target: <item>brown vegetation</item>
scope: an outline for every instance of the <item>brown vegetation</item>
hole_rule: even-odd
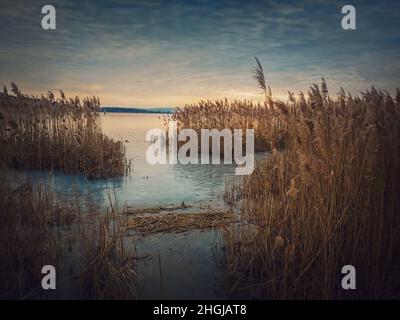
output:
[[[111,209],[104,213],[100,211],[90,212],[99,218],[83,219],[87,213],[81,212],[79,203],[69,203],[56,197],[48,185],[37,186],[33,187],[30,182],[22,181],[12,183],[1,173],[0,191],[1,195],[0,200],[0,299],[23,299],[60,298],[60,294],[72,298],[105,299],[129,299],[135,297],[134,280],[136,276],[134,269],[135,261],[134,242],[124,243],[127,230],[126,221],[110,201]],[[41,270],[44,265],[53,265],[57,271],[64,270],[58,273],[60,277],[69,282],[68,287],[72,286],[74,292],[66,293],[61,289],[45,291],[41,287]],[[76,270],[69,273],[68,264]]]
[[[16,85],[11,83],[13,95],[9,95],[6,86],[0,96],[0,147],[2,151],[0,155],[0,165],[18,169],[58,170],[73,174],[82,173],[89,178],[102,178],[122,176],[129,170],[129,164],[125,157],[125,147],[121,141],[114,141],[103,134],[100,126],[98,114],[100,103],[97,97],[86,98],[81,101],[78,97],[71,99],[67,99],[62,91],[60,91],[61,96],[58,100],[51,91],[45,96],[40,97],[24,95]]]
[[[180,213],[176,212],[156,215],[136,216],[128,219],[128,227],[144,235],[155,233],[162,233],[166,232],[171,233],[178,233],[200,229],[211,229],[225,227],[234,222],[234,217],[232,212],[220,211],[208,211],[204,212]]]
[[[373,88],[362,93],[361,97],[353,97],[342,89],[336,98],[330,97],[324,79],[321,87],[315,84],[311,87],[307,99],[302,92],[297,99],[290,92],[288,102],[273,101],[267,87],[259,72],[256,77],[266,94],[266,102],[262,105],[254,105],[249,102],[202,102],[197,106],[188,106],[178,111],[176,118],[183,127],[191,127],[198,130],[203,127],[228,128],[255,128],[258,150],[271,145],[271,152],[266,159],[259,162],[253,174],[227,189],[226,199],[231,202],[240,201],[242,223],[232,227],[225,235],[221,261],[224,266],[225,283],[233,295],[262,298],[399,298],[400,260],[400,91],[394,100],[388,92]],[[357,290],[344,291],[341,287],[341,268],[348,264],[355,266],[357,273]]]

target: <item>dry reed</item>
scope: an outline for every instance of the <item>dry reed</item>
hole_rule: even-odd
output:
[[[101,211],[89,212],[99,217],[85,222],[83,215],[90,213],[81,212],[79,203],[70,203],[56,196],[49,185],[32,186],[30,182],[23,181],[11,183],[1,172],[0,185],[0,264],[0,299],[29,299],[58,298],[65,295],[69,298],[106,299],[130,299],[136,296],[134,284],[136,259],[133,241],[126,240],[127,227],[124,215],[118,211],[110,199],[111,210],[105,213]],[[57,271],[57,279],[62,278],[68,282],[67,287],[73,286],[73,292],[65,292],[65,286],[59,284],[55,292],[42,290],[41,285],[41,270],[44,265],[53,265]],[[70,274],[68,265],[77,271]]]
[[[143,214],[148,213],[156,213],[156,214],[164,212],[180,210],[181,209],[187,209],[192,207],[193,206],[183,204],[176,206],[177,205],[167,206],[160,206],[143,208],[133,209],[128,206],[124,212],[124,214],[135,215]]]
[[[83,297],[87,297],[91,299],[134,299],[136,296],[135,283],[136,274],[135,270],[136,260],[135,242],[127,242],[125,238],[128,228],[126,216],[119,212],[118,205],[110,200],[110,208],[105,215],[99,215],[99,220],[98,227],[92,230],[88,235],[84,235],[81,241],[82,249],[84,253],[83,272],[80,274],[78,283]]]
[[[366,91],[360,99],[342,95],[335,99],[323,95],[315,85],[311,90],[306,105],[297,100],[290,104],[284,104],[289,113],[282,112],[279,117],[287,123],[289,141],[287,149],[282,152],[274,150],[268,160],[261,161],[252,175],[244,179],[239,192],[234,188],[233,192],[246,200],[242,207],[243,225],[226,234],[226,266],[235,280],[231,290],[246,288],[259,297],[286,298],[388,298],[399,297],[400,243],[400,187],[399,134],[400,100],[394,101],[389,94],[375,90]],[[354,292],[347,292],[341,289],[341,267],[348,264],[356,266],[358,289]]]
[[[51,227],[55,221],[69,221],[63,218],[64,212],[59,210],[59,207],[54,205],[53,196],[49,188],[43,187],[34,190],[31,184],[27,183],[12,188],[2,175],[0,187],[0,298],[11,298],[28,296],[40,288],[41,268],[45,265],[54,263],[59,252],[58,248],[57,237],[58,228]]]
[[[224,249],[220,258],[224,266],[225,283],[233,296],[286,299],[291,298],[317,298],[321,299],[360,298],[398,298],[400,293],[400,154],[400,91],[394,99],[387,91],[373,88],[362,93],[360,97],[353,97],[341,89],[337,97],[330,97],[324,78],[321,87],[315,84],[309,90],[307,99],[301,91],[297,99],[290,92],[288,102],[268,101],[268,93],[264,105],[254,105],[250,102],[207,101],[179,110],[175,117],[182,127],[200,128],[255,128],[257,149],[270,146],[271,154],[264,160],[260,161],[252,174],[226,190],[226,198],[231,204],[239,202],[241,210],[241,224],[233,226],[224,234]],[[354,265],[357,271],[357,290],[344,291],[341,287],[341,268],[346,264]]]
[[[201,101],[195,105],[188,105],[183,108],[178,108],[173,116],[169,119],[178,123],[178,130],[185,128],[189,128],[194,129],[199,135],[202,129],[217,129],[219,130],[228,129],[232,130],[237,129],[254,129],[255,137],[255,145],[254,147],[256,152],[265,151],[270,151],[274,148],[280,149],[285,146],[286,132],[286,123],[277,117],[278,111],[273,108],[269,107],[267,103],[255,103],[251,101],[236,101],[230,102],[226,99],[215,101]],[[221,155],[223,155],[223,146],[221,143]]]
[[[207,212],[177,213],[178,212],[147,216],[136,216],[128,219],[128,227],[144,235],[155,233],[178,233],[195,230],[208,229],[215,229],[225,227],[234,222],[234,217],[232,212],[220,211],[211,211]]]
[[[60,98],[56,98],[52,92],[48,92],[47,96],[32,96],[24,95],[16,85],[11,83],[13,95],[9,94],[5,86],[0,96],[0,147],[2,151],[0,155],[0,166],[18,169],[61,170],[68,173],[83,173],[89,178],[102,178],[122,176],[129,170],[129,164],[125,157],[125,148],[122,141],[114,141],[103,134],[100,126],[98,113],[100,104],[99,98],[93,97],[85,98],[81,101],[78,97],[67,99],[62,91],[60,91]]]

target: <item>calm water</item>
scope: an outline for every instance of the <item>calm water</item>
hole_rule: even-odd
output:
[[[51,176],[52,184],[60,196],[68,198],[79,194],[81,203],[97,204],[103,207],[109,203],[108,194],[116,195],[119,206],[126,204],[131,207],[151,207],[161,205],[186,204],[198,206],[203,205],[224,206],[223,193],[226,179],[234,176],[234,165],[150,165],[146,162],[145,154],[149,144],[145,140],[146,133],[150,128],[163,128],[163,115],[145,114],[107,114],[101,116],[103,132],[113,138],[125,141],[127,157],[134,160],[133,171],[130,176],[120,179],[96,180],[88,180],[83,177],[55,173]],[[221,234],[217,231],[194,231],[182,234],[172,234],[152,235],[144,237],[127,237],[127,241],[137,241],[137,254],[149,257],[137,265],[137,284],[139,299],[204,299],[225,298],[216,288],[218,281],[218,271],[213,257],[215,246],[220,243]],[[49,178],[47,173],[40,172],[28,173],[37,182]],[[161,287],[160,264],[162,276],[162,285]]]
[[[163,128],[163,115],[145,114],[107,114],[101,116],[103,132],[110,137],[125,141],[127,158],[134,160],[133,171],[128,178],[89,180],[82,176],[67,175],[60,173],[54,173],[51,178],[55,189],[64,197],[77,193],[84,199],[97,202],[101,204],[108,203],[108,194],[115,191],[120,205],[126,204],[131,207],[143,207],[178,204],[185,203],[195,203],[212,202],[217,205],[222,203],[222,198],[225,179],[234,176],[234,165],[152,165],[148,164],[145,158],[145,154],[150,143],[145,141],[145,135],[150,128]],[[41,172],[30,172],[29,175],[34,177],[34,181],[39,181],[43,178],[48,180],[48,174]]]
[[[134,159],[134,170],[132,176],[117,183],[117,198],[133,207],[140,207],[186,203],[195,205],[209,203],[218,206],[224,205],[222,198],[224,187],[225,179],[234,175],[234,167],[230,165],[150,165],[146,162],[145,153],[149,145],[145,140],[146,132],[151,128],[162,128],[164,116],[140,114],[107,114],[102,117],[103,130],[108,135],[114,138],[126,140],[127,152],[127,157]],[[218,273],[213,257],[213,249],[220,240],[220,234],[216,231],[195,231],[184,234],[168,234],[147,236],[138,240],[137,247],[138,255],[149,255],[148,259],[138,265],[138,275],[137,287],[140,299],[203,299],[224,298],[216,288]],[[99,188],[105,190],[110,187],[105,186],[103,182],[99,182]],[[162,275],[160,277],[160,264]]]
[[[234,175],[234,167],[230,165],[149,165],[144,157],[149,144],[145,140],[145,135],[150,128],[163,128],[163,115],[134,114],[107,114],[102,117],[103,130],[110,137],[125,140],[127,157],[134,160],[134,168],[132,176],[125,179],[119,183],[118,197],[132,206],[137,207],[174,204],[199,202],[204,201],[221,201],[225,179]]]

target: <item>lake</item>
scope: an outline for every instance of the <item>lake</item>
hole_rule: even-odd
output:
[[[117,200],[125,202],[132,207],[150,207],[158,205],[170,205],[174,204],[201,205],[224,206],[223,199],[225,180],[230,177],[234,176],[234,165],[149,165],[146,160],[145,153],[149,145],[145,140],[146,132],[152,128],[163,128],[163,115],[143,114],[106,114],[101,117],[104,134],[117,139],[126,140],[126,149],[127,157],[133,159],[133,172],[130,177],[125,178],[113,185],[108,186],[101,182],[99,188],[105,190],[116,187]],[[139,299],[206,299],[223,298],[223,293],[215,287],[219,276],[217,267],[213,257],[215,246],[220,243],[220,232],[215,231],[194,231],[183,234],[172,234],[152,235],[140,238],[137,243],[137,251],[139,255],[148,255],[149,259],[139,263],[137,284]],[[160,278],[160,264],[162,272],[162,282]],[[95,183],[91,187],[97,188]],[[86,183],[92,184],[90,180]]]
[[[185,204],[198,207],[226,208],[223,198],[225,181],[235,175],[235,165],[183,165],[179,164],[153,165],[148,164],[145,156],[149,143],[145,141],[147,130],[155,128],[163,128],[163,114],[132,114],[108,113],[101,116],[103,132],[108,136],[125,142],[127,159],[133,159],[133,170],[129,176],[117,179],[107,179],[89,180],[82,176],[77,176],[54,172],[50,177],[51,183],[56,192],[63,198],[74,198],[78,193],[80,203],[102,207],[109,205],[109,194],[121,207],[125,205],[134,208],[139,208]],[[179,234],[159,234],[143,236],[128,236],[125,241],[136,243],[137,254],[147,258],[139,261],[137,267],[138,276],[136,285],[139,299],[208,299],[225,298],[224,293],[217,288],[219,273],[214,257],[215,251],[221,242],[221,233],[217,230],[204,231],[196,230]],[[27,173],[36,184],[49,179],[49,173],[36,171]]]

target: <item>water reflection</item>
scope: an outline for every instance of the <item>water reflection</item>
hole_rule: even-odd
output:
[[[148,130],[154,128],[163,128],[163,116],[143,114],[107,114],[102,117],[102,123],[104,132],[111,137],[127,141],[127,157],[133,159],[134,167],[132,176],[125,179],[125,183],[119,188],[118,196],[121,201],[126,201],[131,207],[137,207],[174,204],[183,202],[188,203],[213,200],[221,201],[225,178],[234,175],[234,165],[183,165],[179,164],[173,165],[151,165],[147,163],[145,156],[149,144],[144,140]]]
[[[81,202],[93,202],[103,205],[109,204],[108,195],[115,194],[120,205],[126,204],[132,207],[141,207],[176,204],[184,203],[196,203],[202,201],[212,201],[221,202],[225,178],[234,175],[234,165],[183,165],[179,164],[173,165],[151,165],[147,163],[145,156],[149,144],[145,140],[146,133],[150,128],[163,128],[163,116],[151,114],[108,114],[100,116],[104,133],[113,138],[125,141],[127,157],[133,160],[133,171],[130,176],[117,179],[103,179],[89,180],[82,176],[69,175],[58,172],[51,173],[36,171],[25,173],[33,182],[38,184],[49,180],[57,193],[65,199],[74,198],[78,195]]]
[[[109,204],[109,195],[117,200],[119,205],[127,205],[133,207],[150,207],[174,204],[199,204],[205,202],[223,206],[223,192],[226,178],[234,176],[234,165],[151,165],[147,163],[145,156],[149,144],[145,140],[146,132],[152,128],[163,128],[163,116],[151,114],[107,114],[100,116],[104,133],[113,138],[125,141],[127,157],[134,160],[133,172],[130,176],[118,179],[89,180],[82,176],[65,175],[57,171],[51,174],[44,172],[29,172],[25,174],[36,184],[49,180],[57,193],[64,199],[74,199],[78,196],[81,205],[97,205],[103,207]],[[218,230],[213,231],[196,231],[183,234],[168,234],[147,236],[139,239],[137,243],[137,254],[149,258],[138,265],[138,276],[137,285],[140,299],[211,299],[221,297],[214,288],[218,275],[217,268],[213,260],[213,249],[221,237]],[[137,237],[126,237],[133,244]]]
[[[146,133],[150,128],[163,128],[163,120],[160,116],[137,114],[132,115],[108,114],[102,117],[103,129],[105,133],[114,138],[126,140],[127,150],[127,157],[134,159],[134,168],[132,176],[124,179],[118,190],[118,201],[125,201],[132,207],[178,204],[183,201],[187,204],[202,202],[212,202],[219,205],[223,205],[223,194],[225,179],[234,175],[234,165],[149,165],[144,157],[149,144],[145,142]],[[213,258],[213,249],[220,240],[221,236],[218,230],[212,231],[196,231],[184,234],[167,234],[147,236],[138,240],[137,245],[137,254],[149,257],[137,267],[138,274],[137,286],[140,299],[206,299],[223,298],[223,294],[216,290],[218,271]]]

